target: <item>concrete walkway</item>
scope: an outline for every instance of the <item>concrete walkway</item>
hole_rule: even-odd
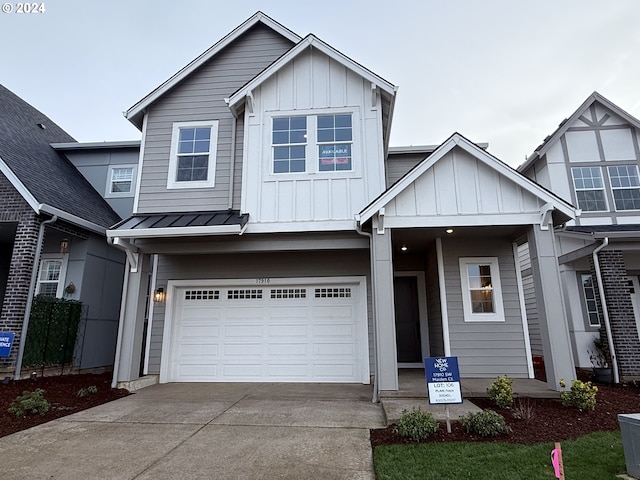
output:
[[[380,404],[371,403],[372,386],[327,384],[164,384],[148,387],[128,397],[35,427],[0,439],[1,476],[2,480],[19,479],[172,479],[374,479],[368,429],[384,427],[384,416]]]

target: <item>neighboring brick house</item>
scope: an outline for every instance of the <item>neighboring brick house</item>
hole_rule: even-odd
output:
[[[640,379],[640,121],[595,92],[544,141],[518,170],[581,209],[581,215],[557,231],[557,254],[562,276],[564,299],[568,313],[568,327],[571,335],[574,359],[577,367],[590,368],[594,338],[601,337],[607,345],[616,377],[623,380]]]
[[[0,358],[0,372],[14,374],[33,297],[37,294],[62,297],[66,287],[73,283],[75,289],[67,289],[66,298],[80,300],[87,306],[81,327],[82,335],[76,366],[86,368],[113,364],[124,261],[124,254],[105,242],[105,230],[121,218],[81,173],[62,152],[66,149],[94,151],[78,143],[46,116],[0,85],[0,331],[16,333],[9,357]],[[137,158],[138,144],[128,147],[134,153],[128,153],[118,144],[113,155]],[[134,177],[131,181],[130,203],[132,203]],[[61,145],[54,150],[52,143]],[[107,166],[102,166],[106,176]]]

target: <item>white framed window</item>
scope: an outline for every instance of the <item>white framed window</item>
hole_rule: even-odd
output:
[[[173,126],[167,186],[168,189],[189,188],[212,188],[215,184],[215,174],[218,128],[218,120],[214,121],[190,122],[175,122]]]
[[[640,179],[637,165],[622,165],[620,166],[609,166],[608,170],[609,179],[611,186],[616,211],[629,210],[640,210]]]
[[[601,167],[573,167],[572,171],[574,186],[578,207],[584,211],[607,211],[607,206]]]
[[[588,320],[588,325],[591,327],[600,327],[600,316],[597,307],[595,286],[591,274],[582,274],[580,275],[585,304],[585,308]]]
[[[497,257],[461,257],[459,261],[462,291],[464,314],[465,321],[505,321],[499,267]]]
[[[64,288],[64,279],[66,272],[66,259],[65,255],[43,255],[40,263],[35,295],[41,295],[53,297],[62,297]]]
[[[132,197],[134,194],[137,166],[135,165],[113,165],[109,167],[107,178],[106,195],[107,198],[120,197]]]
[[[271,144],[272,152],[270,173],[273,175],[311,173],[351,172],[355,171],[353,162],[354,124],[357,120],[355,111],[340,111],[321,115],[317,114],[285,116],[272,116],[271,121]]]

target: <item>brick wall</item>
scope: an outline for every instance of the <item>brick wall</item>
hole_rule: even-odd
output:
[[[598,255],[603,284],[617,361],[621,380],[628,380],[640,378],[640,343],[627,278],[627,273],[622,252],[615,250],[602,250]],[[603,325],[601,329],[601,336],[606,339],[606,333]],[[594,280],[596,279],[595,271],[592,264],[592,272]]]
[[[4,175],[0,174],[0,222],[8,222],[17,223],[17,225],[4,300],[0,313],[0,331],[11,331],[16,333],[10,357],[0,359],[0,371],[9,371],[15,366],[25,312],[40,224],[41,220],[18,192],[14,188]]]

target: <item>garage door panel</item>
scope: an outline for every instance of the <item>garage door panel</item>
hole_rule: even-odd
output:
[[[363,380],[362,372],[368,365],[368,352],[366,318],[363,311],[358,309],[357,289],[350,286],[338,287],[286,286],[254,288],[179,288],[176,293],[177,305],[172,331],[173,339],[169,363],[168,381],[213,381],[358,382]]]

